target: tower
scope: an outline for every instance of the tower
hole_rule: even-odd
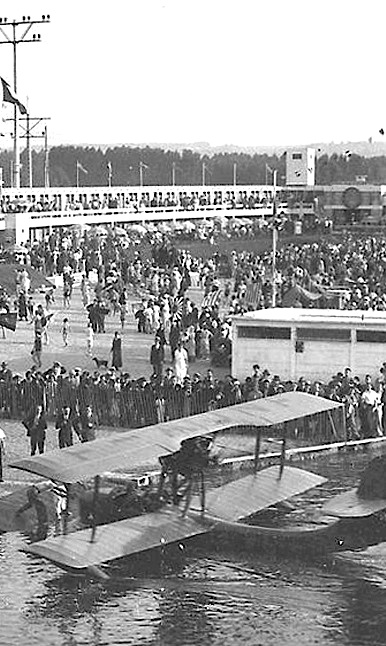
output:
[[[311,148],[306,147],[302,148],[296,148],[288,150],[286,156],[286,186],[313,186],[315,183],[315,149]]]

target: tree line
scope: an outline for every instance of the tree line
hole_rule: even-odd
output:
[[[232,185],[235,178],[238,185],[254,185],[273,184],[273,171],[277,170],[278,185],[285,185],[286,154],[279,156],[275,155],[236,153],[219,153],[209,156],[187,149],[180,151],[170,151],[160,148],[119,146],[103,149],[94,147],[56,146],[49,149],[49,169],[50,185],[63,187],[76,185],[77,167],[80,186],[108,186],[110,175],[112,186],[139,186],[141,174],[144,186],[171,185],[202,185],[204,180],[206,185]],[[325,154],[317,158],[316,169],[316,184],[325,185],[340,183],[355,183],[358,177],[366,177],[367,184],[386,184],[386,156],[364,157],[354,154],[347,156],[334,153],[330,156]],[[45,154],[43,150],[32,150],[33,186],[44,186],[44,172]],[[3,169],[3,187],[11,187],[11,179],[13,152],[8,150],[0,151],[0,165]],[[28,157],[25,149],[21,154],[21,186],[28,186]]]

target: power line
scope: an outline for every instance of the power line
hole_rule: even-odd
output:
[[[41,42],[41,37],[40,33],[34,33],[30,36],[30,31],[34,25],[50,23],[50,15],[42,15],[41,19],[31,19],[30,16],[23,16],[21,21],[13,20],[9,23],[7,18],[0,18],[0,38],[3,37],[3,40],[0,39],[0,45],[9,44],[13,46],[13,73],[14,91],[17,96],[17,45],[23,43]],[[14,105],[14,152],[13,175],[12,184],[14,188],[20,188],[20,158],[18,118],[18,106]]]

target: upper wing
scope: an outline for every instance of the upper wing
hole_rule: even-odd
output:
[[[17,461],[9,466],[32,472],[47,478],[69,483],[92,477],[117,468],[131,469],[155,460],[161,455],[177,451],[182,441],[190,438],[240,426],[257,427],[267,427],[307,415],[342,407],[342,404],[304,393],[291,392],[222,409],[122,433],[113,432],[109,438],[97,440],[64,449],[58,449],[42,455],[27,458]]]

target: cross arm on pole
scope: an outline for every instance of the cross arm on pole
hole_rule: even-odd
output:
[[[8,43],[12,44],[13,41],[11,40],[7,34],[3,29],[1,25],[0,26],[0,31],[6,40],[1,44],[4,44]]]

